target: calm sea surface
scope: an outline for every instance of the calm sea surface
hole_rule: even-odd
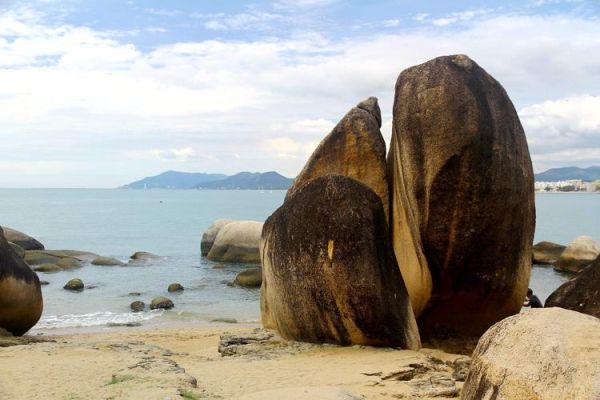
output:
[[[103,327],[109,322],[125,322],[142,321],[146,324],[205,323],[216,318],[234,318],[241,322],[259,320],[258,290],[230,287],[225,284],[248,265],[214,263],[200,258],[199,244],[202,233],[214,219],[222,218],[265,220],[283,201],[285,191],[219,191],[55,189],[0,189],[0,224],[29,233],[45,244],[47,249],[67,249],[86,250],[126,261],[135,251],[147,251],[167,257],[164,261],[151,265],[136,267],[105,267],[88,265],[80,269],[55,273],[40,274],[40,278],[51,283],[43,288],[45,305],[43,317],[33,331],[51,331],[58,328]],[[600,240],[600,194],[538,194],[536,198],[537,212],[536,241],[548,240],[566,244],[574,238],[585,234]],[[542,301],[567,278],[549,268],[534,267],[531,285]],[[176,305],[175,309],[165,312],[159,311],[136,314],[129,312],[129,304],[136,299],[147,302],[159,295],[169,296]],[[70,278],[80,277],[85,284],[98,286],[80,293],[67,292],[61,288]],[[167,286],[174,282],[182,283],[186,290],[179,294],[167,294]],[[141,292],[141,297],[128,296],[129,292]]]

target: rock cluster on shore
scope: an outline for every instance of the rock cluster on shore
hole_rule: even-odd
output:
[[[535,220],[533,173],[525,136],[516,111],[502,86],[466,55],[457,55],[438,58],[403,71],[397,80],[393,116],[393,132],[387,162],[380,129],[381,117],[376,98],[369,98],[350,111],[316,149],[287,195],[284,204],[265,223],[260,246],[263,270],[261,312],[264,326],[276,328],[284,337],[297,340],[326,341],[344,344],[392,342],[390,332],[417,339],[399,344],[406,347],[418,342],[418,333],[430,335],[440,332],[478,336],[499,320],[519,312],[528,286],[531,263],[531,251]],[[379,324],[381,329],[371,331],[372,324]],[[416,317],[419,332],[411,325]],[[400,268],[401,274],[390,272]]]

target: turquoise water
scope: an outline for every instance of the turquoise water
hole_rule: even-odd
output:
[[[136,251],[147,251],[167,257],[162,262],[136,267],[105,267],[88,265],[80,269],[40,275],[49,285],[43,287],[45,304],[43,318],[34,330],[45,331],[60,328],[103,326],[107,323],[151,320],[155,323],[179,321],[209,321],[215,318],[234,318],[240,321],[255,321],[259,319],[258,290],[233,287],[227,285],[245,265],[215,263],[200,258],[199,244],[202,233],[213,220],[221,218],[265,220],[283,201],[285,191],[217,191],[56,189],[0,189],[0,224],[26,232],[43,242],[48,249],[68,249],[85,250],[125,260]],[[548,240],[566,244],[577,236],[585,234],[600,239],[600,194],[538,194],[536,198],[537,214],[536,241]],[[534,267],[531,286],[543,301],[552,291],[568,278],[546,267]],[[135,300],[149,301],[160,294],[170,297],[176,304],[176,309],[166,312],[129,313],[129,304]],[[81,278],[85,284],[98,286],[81,293],[72,293],[61,289],[65,282],[74,277]],[[174,282],[181,283],[187,290],[179,294],[167,294],[167,286]],[[141,297],[128,296],[129,292],[141,292]]]

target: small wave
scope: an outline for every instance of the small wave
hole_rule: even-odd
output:
[[[123,313],[101,312],[82,314],[50,315],[42,317],[36,326],[36,329],[55,329],[64,328],[87,327],[99,326],[106,325],[110,323],[114,323],[121,324],[126,323],[147,321],[162,315],[162,310],[139,313]]]

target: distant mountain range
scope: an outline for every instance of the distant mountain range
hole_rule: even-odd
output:
[[[263,173],[242,172],[234,175],[197,173],[193,173],[173,171],[167,171],[158,175],[145,178],[125,185],[120,188],[127,189],[229,189],[264,190],[288,190],[294,179],[287,178],[274,171]]]
[[[591,182],[600,179],[600,166],[593,166],[587,168],[571,167],[553,168],[535,175],[535,180],[539,182],[552,182],[568,180],[582,180],[587,182]]]

